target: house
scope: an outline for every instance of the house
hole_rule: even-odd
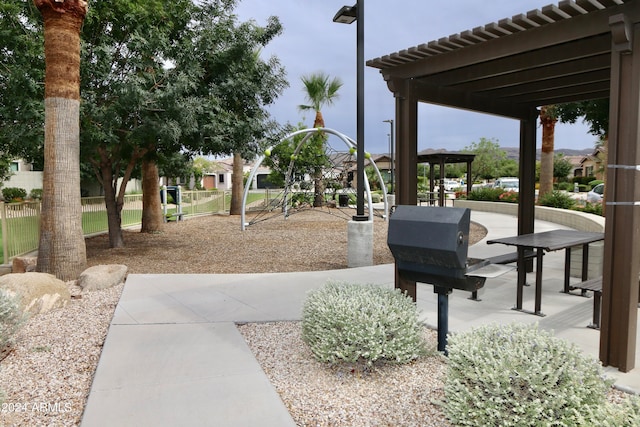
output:
[[[201,183],[202,187],[207,190],[215,189],[220,191],[231,190],[232,186],[233,164],[233,157],[215,160],[215,164],[210,171],[204,173]],[[270,169],[261,165],[255,176],[254,181],[251,185],[251,189],[263,189],[272,187],[268,180]],[[243,174],[248,174],[254,166],[255,162],[245,160],[243,166]]]
[[[607,160],[607,152],[605,147],[598,147],[590,154],[583,157],[580,161],[580,166],[574,170],[574,176],[583,176],[587,177],[592,176],[596,179],[600,180],[604,180],[605,174],[605,168]]]
[[[563,159],[569,162],[572,166],[572,171],[568,178],[570,178],[574,177],[581,176],[582,170],[582,166],[581,162],[584,157],[585,156],[564,156]]]
[[[23,188],[29,194],[34,189],[42,189],[43,175],[42,171],[33,171],[33,165],[21,159],[10,162],[10,168],[12,173],[11,177],[1,185],[4,188],[16,187],[17,188]]]
[[[233,168],[233,158],[226,159],[217,160],[210,170],[204,173],[201,184],[205,190],[209,190],[216,189],[222,191],[231,189],[231,180]]]

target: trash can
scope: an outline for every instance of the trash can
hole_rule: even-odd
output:
[[[348,207],[349,203],[349,195],[347,194],[340,194],[339,197],[339,207]]]

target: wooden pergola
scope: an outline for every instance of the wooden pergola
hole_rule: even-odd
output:
[[[423,163],[429,163],[430,167],[429,172],[429,184],[430,192],[433,193],[435,188],[435,170],[434,165],[439,165],[439,181],[442,182],[445,178],[445,165],[450,164],[465,163],[467,177],[466,188],[467,194],[471,191],[473,182],[470,178],[472,174],[471,169],[472,163],[475,157],[475,154],[457,152],[441,151],[425,154],[418,154],[417,159],[418,164]],[[444,187],[440,184],[438,194],[438,198],[439,206],[445,206],[445,192]]]
[[[536,126],[539,106],[570,102],[610,98],[607,199],[603,276],[603,300],[600,345],[600,358],[604,365],[614,366],[625,372],[635,368],[638,286],[640,266],[640,100],[640,0],[563,0],[559,4],[547,6],[368,61],[367,65],[379,69],[396,100],[397,204],[417,204],[417,140],[418,102],[424,102],[512,118],[520,121],[520,202],[518,212],[518,234],[534,233]],[[396,285],[415,297],[415,283],[396,279]]]

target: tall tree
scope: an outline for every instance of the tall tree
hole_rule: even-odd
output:
[[[80,0],[33,0],[44,20],[45,64],[45,128],[43,190],[37,270],[53,274],[63,280],[75,280],[86,266],[86,250],[82,228],[82,210],[80,196],[80,166],[79,157],[80,147],[79,124],[80,98],[80,32],[87,10],[87,2]]]
[[[145,189],[150,189],[156,169],[153,164],[174,153],[227,155],[237,151],[248,159],[259,150],[259,141],[275,127],[264,108],[278,96],[285,85],[284,71],[275,57],[259,61],[248,76],[244,61],[280,33],[282,28],[278,20],[272,17],[263,28],[252,22],[239,24],[232,11],[238,0],[221,0],[198,2],[187,0],[134,2],[130,0],[112,0],[108,2],[93,2],[82,25],[83,42],[81,53],[81,89],[83,96],[80,113],[82,171],[91,171],[103,187],[108,217],[110,246],[123,246],[120,214],[128,181],[139,173],[141,162],[148,180]],[[0,135],[0,148],[19,146],[38,138],[21,138],[22,135],[36,135],[43,130],[42,95],[38,96],[37,72],[30,73],[42,60],[42,49],[24,40],[37,40],[40,22],[29,14],[39,16],[33,3],[21,0],[0,1],[0,15],[3,19],[0,41],[0,125],[12,131],[9,139],[4,131]],[[158,191],[144,191],[145,209],[157,211]],[[158,215],[145,216],[145,229],[153,229]],[[5,104],[5,96],[11,96],[13,105]],[[27,53],[23,56],[7,54],[14,52]],[[41,143],[29,151],[37,153]],[[51,0],[51,5],[63,4],[57,0]],[[3,72],[5,63],[12,73]],[[236,108],[229,107],[235,96]]]
[[[270,140],[279,133],[279,127],[270,117],[265,107],[273,102],[287,85],[284,70],[275,56],[264,60],[260,55],[261,49],[282,32],[282,26],[276,17],[269,18],[265,26],[259,26],[253,21],[238,23],[233,15],[215,20],[211,19],[210,5],[203,5],[200,18],[194,19],[193,30],[195,35],[187,41],[192,47],[181,50],[186,54],[176,61],[176,68],[197,68],[199,77],[191,95],[207,106],[193,116],[199,124],[196,135],[185,133],[183,140],[185,148],[191,152],[210,154],[234,154],[234,172],[232,180],[232,214],[240,214],[243,178],[241,171],[245,160],[253,159],[262,146],[262,141]]]
[[[542,142],[541,153],[540,178],[539,197],[553,191],[554,165],[554,152],[555,126],[558,120],[555,105],[541,107],[540,112],[540,120],[542,128]]]
[[[498,141],[494,139],[480,138],[479,142],[474,142],[470,145],[465,147],[462,152],[476,155],[472,165],[472,177],[470,178],[473,182],[479,179],[490,179],[499,177],[503,172],[505,165],[509,163],[507,157],[506,152],[500,148]]]
[[[83,129],[83,159],[92,165],[97,179],[102,184],[108,218],[110,247],[124,246],[121,224],[121,215],[126,187],[136,168],[144,160],[144,177],[146,194],[155,196],[158,200],[148,199],[143,200],[144,208],[154,210],[145,216],[144,231],[153,231],[159,215],[159,193],[153,190],[153,177],[149,177],[156,169],[156,151],[163,150],[176,152],[180,149],[179,140],[182,130],[181,115],[188,116],[177,104],[182,100],[182,95],[191,82],[165,66],[173,54],[172,50],[187,33],[189,23],[196,7],[190,0],[131,2],[127,0],[115,0],[107,2],[96,2],[89,12],[83,29],[85,36],[82,73],[83,97],[82,125]]]
[[[603,148],[604,157],[603,164],[607,165],[606,153],[607,153],[609,122],[609,98],[563,104],[557,106],[557,113],[560,120],[566,123],[575,123],[578,118],[582,118],[584,122],[588,123],[590,128],[589,131],[591,134],[599,137],[596,146]],[[606,190],[603,196],[602,211],[603,216],[606,214]]]
[[[326,74],[321,72],[314,74],[306,75],[301,77],[304,87],[306,104],[299,105],[300,111],[306,111],[310,110],[315,112],[313,128],[325,127],[324,119],[321,111],[323,107],[332,105],[339,97],[338,91],[343,85],[342,81],[336,77],[332,79]],[[313,173],[315,190],[314,206],[318,207],[324,205],[324,191],[322,179],[322,169],[318,167]],[[318,146],[320,152],[324,152],[324,146],[326,139],[326,135],[318,134],[311,139],[311,144]]]
[[[556,105],[556,112],[559,120],[564,123],[574,123],[581,117],[584,122],[589,124],[589,132],[593,135],[606,139],[608,133],[609,123],[609,98],[586,101]]]
[[[44,140],[44,85],[44,67],[42,17],[33,2],[21,0],[5,0],[0,3],[0,76],[0,148],[0,153],[13,158],[21,158],[35,164],[37,170],[41,170]]]

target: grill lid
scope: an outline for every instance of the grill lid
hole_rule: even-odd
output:
[[[394,213],[390,216],[388,230],[388,245],[398,264],[430,265],[434,268],[465,270],[467,266],[467,258],[469,237],[470,209],[423,206],[411,206],[401,205],[396,207]]]

